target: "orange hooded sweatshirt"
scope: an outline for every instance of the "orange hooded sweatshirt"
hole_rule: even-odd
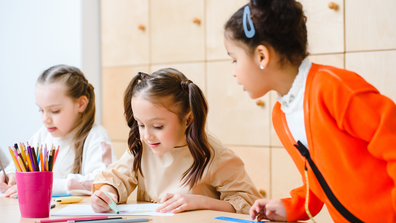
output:
[[[396,106],[394,102],[385,96],[381,95],[375,88],[355,73],[345,70],[313,63],[307,78],[304,99],[304,119],[309,151],[311,157],[335,196],[348,211],[364,222],[396,222]],[[305,157],[294,147],[295,141],[287,125],[285,114],[281,111],[279,101],[274,107],[272,116],[274,127],[282,143],[292,158],[301,174],[304,177],[304,166],[308,168],[309,190],[309,209],[314,217],[325,203],[332,218],[336,222],[348,222],[345,218],[335,209],[320,185]],[[282,199],[286,208],[288,221],[304,220],[308,219],[304,206],[306,194],[306,181],[303,177],[304,185],[291,191],[291,198]]]

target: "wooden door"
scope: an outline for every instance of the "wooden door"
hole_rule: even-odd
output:
[[[370,0],[346,0],[345,3],[346,39],[346,51],[364,51],[371,50],[392,49],[396,49],[396,1],[392,0],[378,0],[374,1]]]
[[[205,5],[206,13],[206,50],[207,60],[229,59],[223,42],[224,34],[224,25],[228,20],[238,9],[242,7],[250,1],[244,0],[232,0],[234,1],[226,0],[206,0],[206,7]]]
[[[270,187],[270,149],[267,147],[228,147],[233,151],[241,158],[245,165],[245,169],[256,187],[259,191],[263,198],[269,198],[271,194]]]
[[[205,61],[204,27],[205,23],[204,10],[204,0],[169,0],[165,1],[161,0],[150,0],[150,7],[151,41],[150,47],[151,57],[151,63],[166,63],[170,62],[175,63],[190,61],[188,62]]]
[[[101,44],[102,66],[105,67],[126,66],[135,65],[144,65],[149,63],[149,38],[148,15],[148,0],[119,0],[115,1],[111,0],[101,0]]]
[[[302,2],[304,12],[307,17],[308,43],[308,51],[312,54],[335,53],[344,52],[344,6],[343,0],[336,0],[332,1],[328,0],[300,0],[301,4]],[[330,2],[334,3],[330,6],[334,6],[336,8],[329,7]]]

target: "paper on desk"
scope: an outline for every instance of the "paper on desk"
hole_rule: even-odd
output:
[[[73,205],[68,205],[68,206],[55,213],[51,214],[52,216],[59,215],[65,216],[74,215],[74,216],[83,215],[93,216],[94,215],[128,215],[151,216],[171,216],[175,215],[169,212],[165,213],[154,212],[156,211],[154,210],[162,204],[143,204],[117,205],[117,209],[119,210],[120,214],[117,214],[113,212],[99,213],[94,212],[91,206],[92,205],[79,205],[75,204],[75,205],[71,204]]]

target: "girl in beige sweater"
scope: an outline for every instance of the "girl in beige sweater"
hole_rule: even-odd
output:
[[[156,211],[178,213],[186,210],[203,209],[242,213],[248,213],[250,207],[260,195],[247,174],[241,159],[212,136],[207,134],[205,130],[206,119],[208,110],[205,98],[199,87],[189,80],[179,71],[170,68],[157,71],[150,75],[140,72],[133,78],[125,92],[124,101],[124,112],[127,123],[130,128],[128,143],[129,148],[118,162],[113,163],[104,171],[97,175],[94,182],[91,204],[95,212],[105,212],[110,210],[107,204],[111,201],[102,191],[107,191],[116,203],[125,203],[129,195],[137,188],[137,200],[163,204]]]

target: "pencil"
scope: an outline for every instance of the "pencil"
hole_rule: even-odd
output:
[[[9,151],[11,156],[18,171],[21,172],[21,170],[17,161],[15,157],[11,148],[12,147],[9,147]],[[8,180],[6,176],[7,182]],[[3,169],[4,173],[5,173],[5,172]]]
[[[17,149],[18,154],[18,158],[17,159],[19,163],[21,170],[25,170],[23,171],[26,172],[26,162],[24,161],[20,151],[18,150]]]
[[[23,161],[20,156],[19,158],[18,156],[18,160],[20,164],[22,163],[21,167],[22,171],[23,172],[27,172],[26,169],[25,164],[24,166]]]
[[[53,170],[53,169],[55,162],[55,146],[54,149],[52,152],[52,160],[51,165],[52,163],[51,167],[52,172]]]
[[[20,151],[20,152],[22,156],[22,160],[24,161],[25,165],[26,165],[27,160],[26,159],[25,152],[23,148],[22,143],[20,143],[20,149],[19,147]],[[18,144],[16,143],[15,142],[14,146],[17,150],[18,148]]]
[[[34,162],[34,147],[33,150],[31,146],[28,146],[27,149],[30,159],[31,164],[32,172],[35,171],[36,171],[35,163]]]
[[[103,221],[99,219],[94,221],[89,221],[89,223],[122,223],[139,222],[147,222],[151,220],[152,219],[142,218],[137,218],[133,219],[119,219],[109,220]],[[68,221],[68,223],[72,223],[77,222],[79,221]]]
[[[54,163],[55,163],[57,158],[60,146],[59,144],[58,147],[56,150],[55,154],[55,158]]]
[[[109,217],[105,215],[103,216],[99,216],[83,217],[73,217],[67,218],[51,219],[45,219],[37,221],[35,222],[38,223],[46,223],[61,222],[65,222],[69,220],[78,220],[99,219],[106,219]]]
[[[52,160],[53,162],[52,158],[53,160],[52,151],[52,147],[49,153],[48,162],[48,171],[52,171]]]
[[[26,156],[26,157],[28,161],[28,165],[27,172],[33,172],[33,168],[31,162],[29,153],[27,151]]]
[[[45,171],[44,166],[44,162],[43,159],[44,161],[43,154],[43,150],[41,146],[40,157],[41,171]]]
[[[39,168],[37,162],[37,158],[36,153],[34,147],[31,147],[30,151],[31,151],[32,160],[32,164],[34,168],[34,171],[39,171]]]

